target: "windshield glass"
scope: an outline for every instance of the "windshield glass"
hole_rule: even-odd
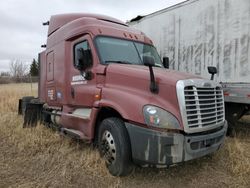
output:
[[[163,67],[161,61],[161,60],[154,46],[133,41],[126,40],[108,37],[97,37],[95,40],[99,53],[101,62],[104,64],[113,63],[135,64],[139,65],[143,65],[143,56],[149,56],[153,58],[155,63],[155,66],[162,67]]]

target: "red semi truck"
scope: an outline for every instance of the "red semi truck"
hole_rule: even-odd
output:
[[[115,176],[121,176],[129,174],[133,168],[133,163],[142,166],[165,167],[207,155],[219,149],[225,137],[227,126],[224,115],[224,100],[221,86],[212,80],[208,80],[188,74],[166,69],[169,58],[164,58],[163,63],[151,41],[144,33],[129,27],[119,20],[106,16],[91,14],[64,14],[52,16],[47,25],[49,25],[46,49],[39,54],[40,72],[38,98],[24,97],[19,100],[19,113],[24,115],[24,126],[35,124],[39,119],[45,124],[58,130],[65,135],[92,143],[97,145],[101,155],[105,159],[109,172]]]

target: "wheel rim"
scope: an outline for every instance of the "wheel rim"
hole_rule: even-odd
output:
[[[116,157],[116,149],[114,139],[111,133],[110,132],[106,130],[106,132],[105,130],[102,136],[101,147],[102,154],[103,154],[105,159],[108,164],[111,164],[115,161]]]

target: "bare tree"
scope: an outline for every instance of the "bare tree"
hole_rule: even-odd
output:
[[[10,72],[5,71],[7,72],[3,71],[0,73],[1,78],[2,77],[10,77]]]
[[[24,77],[27,72],[27,70],[28,66],[26,64],[19,60],[14,60],[12,61],[11,61],[9,66],[10,68],[10,72],[12,76],[17,80],[15,81],[19,81],[23,78],[21,77]]]

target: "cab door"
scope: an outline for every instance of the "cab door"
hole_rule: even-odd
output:
[[[88,35],[84,35],[84,36],[79,38],[72,42],[72,47],[71,45],[72,53],[72,62],[70,68],[70,92],[69,90],[70,94],[69,93],[70,99],[70,104],[75,106],[86,107],[92,107],[94,100],[96,85],[95,77],[93,72],[92,70],[94,66],[94,62],[96,58],[94,56],[95,53],[93,52],[94,48],[91,37]],[[89,54],[88,58],[90,58],[89,61],[92,61],[92,66],[91,66],[86,70],[88,71],[83,72],[79,70],[79,67],[77,67],[78,63],[77,54],[79,50],[84,50],[89,52]],[[88,76],[85,75],[88,74]],[[89,77],[91,78],[86,78]]]

